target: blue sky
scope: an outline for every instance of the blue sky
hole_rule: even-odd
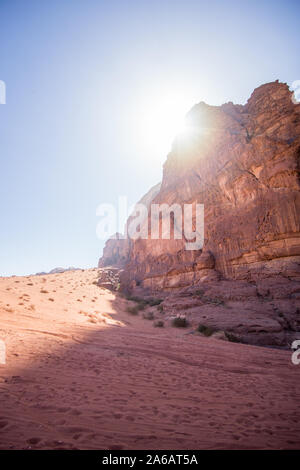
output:
[[[256,86],[277,79],[289,84],[300,78],[299,51],[299,31],[300,3],[296,1],[185,1],[73,0],[0,0],[0,80],[6,81],[7,103],[0,106],[0,200],[1,220],[0,243],[0,275],[27,274],[62,266],[92,267],[96,265],[104,244],[96,236],[96,208],[102,202],[116,203],[119,195],[126,195],[132,204],[161,179],[162,167],[170,144],[169,127],[163,128],[168,107],[165,97],[169,94],[173,105],[179,103],[177,112],[184,113],[195,103],[203,100],[216,105],[229,101],[244,103]],[[147,120],[148,114],[157,118],[161,132]]]

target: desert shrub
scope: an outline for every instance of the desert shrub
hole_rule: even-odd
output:
[[[235,335],[234,334],[229,332],[225,332],[225,336],[227,337],[228,341],[232,342],[237,343],[241,342],[239,338]]]
[[[135,307],[127,307],[126,311],[128,311],[126,312],[132,315],[138,315],[139,310],[138,306],[133,306]]]
[[[200,296],[200,297],[204,294],[204,290],[202,289],[198,289],[195,291],[195,295]]]
[[[132,295],[125,297],[128,299],[126,300],[132,301],[137,303],[137,306],[138,310],[142,310],[147,306],[147,302],[146,300],[136,296],[130,296]]]
[[[44,289],[41,289],[40,293],[46,294],[50,293],[46,290]]]
[[[208,337],[212,335],[212,334],[217,330],[212,327],[206,325],[200,324],[198,325],[197,331],[203,334],[203,335]]]
[[[154,319],[154,315],[153,312],[149,311],[151,312],[144,312],[143,314],[143,318],[148,320],[152,320]]]
[[[147,299],[146,302],[151,306],[155,306],[160,305],[163,300],[164,299],[152,298],[151,299]]]
[[[127,295],[126,298],[127,300],[136,302],[138,304],[141,306],[141,309],[146,307],[147,305],[152,306],[156,306],[160,304],[163,300],[164,299],[152,298],[145,299],[137,296]]]
[[[216,305],[224,305],[224,301],[218,298],[204,297],[203,296],[203,301],[209,303]]]
[[[185,317],[177,317],[172,320],[172,326],[180,328],[183,328],[188,326],[188,323]]]
[[[126,298],[127,300],[137,302],[137,303],[144,299],[142,299],[139,297],[138,296],[126,295]]]
[[[136,308],[139,310],[144,310],[146,308],[147,304],[145,302],[141,301],[142,302],[137,303]]]
[[[153,326],[156,327],[164,327],[164,321],[162,320],[156,320],[155,322],[154,320]]]

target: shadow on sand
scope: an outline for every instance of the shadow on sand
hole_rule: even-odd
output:
[[[18,368],[11,354],[8,366],[1,366],[0,448],[65,449],[185,449],[218,448],[295,448],[299,447],[300,415],[299,370],[292,366],[287,352],[225,342],[193,335],[171,328],[153,328],[152,323],[124,312],[128,301],[116,297],[112,302],[114,325],[70,325],[69,330],[56,331],[27,330],[27,340],[32,342],[30,367]]]

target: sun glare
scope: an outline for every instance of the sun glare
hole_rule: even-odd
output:
[[[154,159],[164,160],[167,154],[171,149],[172,143],[177,136],[187,139],[191,129],[186,121],[185,116],[194,103],[192,99],[180,93],[169,93],[154,96],[145,103],[143,102],[142,111],[139,117],[139,122],[137,127],[138,131],[138,137],[146,153]]]

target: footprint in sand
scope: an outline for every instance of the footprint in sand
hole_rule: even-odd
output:
[[[82,412],[77,409],[72,409],[71,411],[70,409],[70,414],[74,416],[78,416],[82,414]]]
[[[70,409],[70,407],[61,407],[56,410],[61,413],[65,413],[69,411]]]
[[[40,443],[42,439],[37,437],[33,437],[31,438],[26,441],[28,444],[35,445],[39,443],[39,441]]]

